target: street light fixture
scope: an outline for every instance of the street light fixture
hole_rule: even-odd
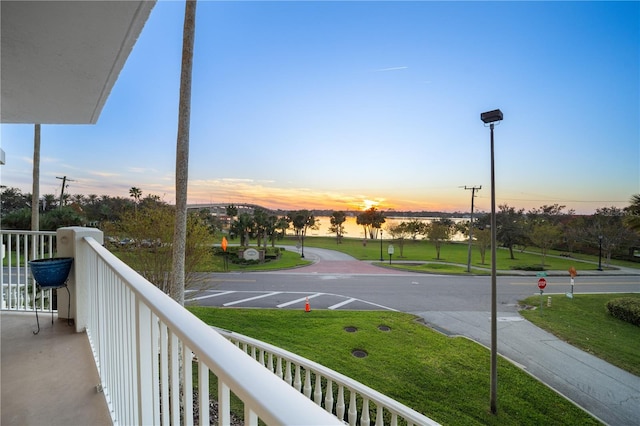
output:
[[[485,112],[481,114],[481,119],[485,124],[489,124],[497,122],[502,120],[503,118],[503,114],[500,109],[496,109],[491,111]]]
[[[488,112],[481,113],[481,119],[485,124],[489,124],[491,141],[491,240],[491,376],[490,405],[491,413],[496,415],[497,409],[497,314],[496,293],[497,289],[496,280],[496,232],[497,228],[496,223],[495,182],[494,157],[494,125],[503,119],[503,114],[499,108]]]
[[[382,236],[382,229],[380,229],[380,260],[381,262],[384,261],[383,256],[383,250],[382,245],[383,247]]]

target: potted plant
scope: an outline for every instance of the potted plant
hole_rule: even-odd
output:
[[[55,288],[64,286],[69,274],[73,258],[69,257],[62,257],[58,258],[48,258],[33,260],[29,261],[30,270],[37,284],[42,288]]]
[[[58,258],[46,258],[33,260],[29,261],[30,270],[37,285],[39,294],[43,290],[65,287],[73,260],[71,257],[60,257]],[[37,331],[32,332],[37,335],[40,330],[37,305],[35,306],[37,325]],[[69,295],[69,304],[68,308],[70,312],[70,293],[67,286],[67,291]],[[53,323],[53,309],[52,311],[52,325]],[[68,319],[68,325],[70,325],[70,319]]]

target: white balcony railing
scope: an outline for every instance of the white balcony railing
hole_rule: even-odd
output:
[[[396,401],[350,378],[310,360],[259,340],[223,329],[215,329],[268,370],[313,401],[319,406],[323,406],[326,411],[334,414],[341,419],[347,419],[349,425],[355,426],[359,418],[361,425],[397,425],[399,421],[409,425],[439,425],[435,421]]]
[[[93,276],[88,285],[89,313],[87,321],[87,332],[94,351],[103,388],[115,421],[124,424],[192,424],[194,416],[194,389],[198,396],[195,403],[207,409],[199,409],[199,424],[209,425],[209,382],[210,372],[217,380],[218,415],[220,424],[230,424],[232,391],[244,404],[244,420],[246,425],[257,425],[259,419],[271,425],[297,424],[320,425],[341,424],[336,417],[325,412],[285,383],[277,379],[248,356],[118,259],[92,238],[84,238],[80,244],[86,248],[87,255],[84,261]]]
[[[28,261],[34,259],[54,257],[56,232],[20,231],[9,231],[1,230],[0,234],[1,238],[0,247],[0,277],[2,289],[0,308],[21,311],[27,311],[34,310],[37,302],[38,309],[49,312],[53,309],[51,299],[53,290],[47,290],[43,292],[42,297],[37,296],[36,285],[30,273]]]
[[[60,228],[57,233],[56,256],[75,257],[69,280],[72,307],[68,313],[65,300],[58,317],[74,318],[76,331],[86,331],[94,356],[104,393],[114,424],[210,424],[209,413],[210,400],[217,400],[218,425],[231,424],[231,394],[239,398],[245,425],[257,425],[259,420],[269,425],[319,425],[344,424],[343,419],[351,425],[388,424],[433,425],[437,423],[365,386],[318,364],[259,341],[228,332],[224,336],[205,324],[121,261],[102,246],[102,233],[92,228]],[[20,300],[26,300],[34,294],[27,261],[21,258],[28,253],[39,253],[39,257],[53,257],[53,233],[3,232],[3,241],[15,248],[15,239],[32,241],[13,252],[17,259],[13,259],[2,270],[2,287],[23,283],[27,289]],[[11,307],[12,296],[8,296],[6,309],[28,309],[28,302]],[[210,381],[217,382],[210,394]]]

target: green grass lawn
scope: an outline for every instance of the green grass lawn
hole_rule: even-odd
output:
[[[466,269],[468,254],[468,243],[451,242],[443,243],[440,254],[440,259],[436,260],[436,250],[433,244],[427,241],[418,240],[416,241],[405,241],[401,257],[399,244],[394,242],[394,254],[392,258],[392,266],[398,268],[405,268],[398,263],[394,264],[393,261],[414,261],[459,264],[465,267],[452,269],[447,273],[466,273]],[[331,237],[306,237],[304,246],[331,249],[346,253],[360,260],[371,260],[375,261],[380,259],[380,247],[379,240],[368,240],[366,246],[361,239],[343,238],[341,245],[336,243],[336,239]],[[538,252],[538,248],[530,248],[525,252],[514,250],[514,259],[510,259],[509,250],[500,248],[497,252],[497,270],[508,271],[515,267],[526,265],[531,266],[542,264],[542,257]],[[584,255],[568,257],[553,257],[546,255],[544,263],[544,269],[566,271],[573,265],[577,270],[597,270],[597,256]],[[486,251],[485,263],[483,263],[478,248],[474,247],[472,251],[472,273],[487,273],[491,266],[490,248]],[[385,265],[389,263],[387,248],[393,242],[384,240],[382,244],[382,253]],[[639,263],[613,261],[612,263],[624,266],[640,268]],[[277,242],[282,245],[295,245],[298,240],[290,238]],[[421,269],[414,266],[410,266],[405,269]],[[549,254],[558,255],[562,253],[554,251]]]
[[[305,246],[336,250],[350,255],[360,260],[369,261],[388,267],[419,272],[459,275],[467,274],[468,245],[464,243],[445,242],[441,248],[440,259],[436,259],[436,250],[433,244],[427,241],[406,241],[401,256],[398,244],[394,243],[395,251],[390,264],[387,249],[390,241],[383,241],[383,262],[380,262],[380,244],[376,241],[368,241],[365,245],[361,239],[343,238],[343,244],[336,244],[336,239],[331,237],[306,237]],[[280,259],[254,265],[240,265],[229,262],[227,271],[255,271],[285,269],[307,265],[310,261],[300,257],[299,250],[285,250]],[[508,273],[514,269],[520,269],[524,266],[537,266],[542,264],[542,257],[539,253],[514,251],[515,259],[511,259],[508,250],[500,248],[497,252],[497,268],[500,274]],[[572,257],[545,257],[544,270],[567,271],[572,266],[581,271],[597,269],[597,257],[584,255],[571,255]],[[472,253],[471,274],[480,275],[490,275],[490,250],[487,250],[485,262],[481,263],[481,257],[478,249],[474,246]],[[197,272],[225,272],[223,257],[210,255],[197,266]],[[132,251],[112,249],[115,254],[136,269],[135,257]],[[289,237],[276,243],[295,248],[297,239]],[[640,263],[613,261],[612,263],[640,269]]]
[[[261,264],[246,265],[236,264],[228,261],[228,271],[238,272],[243,271],[263,271],[283,269],[287,269],[310,264],[311,261],[301,258],[299,254],[292,251],[282,250],[280,259],[276,260],[272,260]],[[221,256],[209,256],[206,261],[199,265],[198,272],[219,272],[224,271],[224,258]]]
[[[635,375],[640,377],[640,327],[628,323],[609,315],[605,307],[609,300],[620,297],[631,297],[640,299],[640,294],[592,294],[588,295],[576,294],[573,299],[562,296],[553,296],[551,308],[546,306],[546,296],[541,313],[539,309],[540,300],[539,296],[533,296],[526,299],[522,303],[539,308],[535,310],[524,310],[520,313],[527,319],[536,325],[548,331],[574,346],[594,355]]]
[[[464,338],[450,338],[433,331],[416,321],[416,316],[402,313],[374,311],[365,312],[316,310],[309,313],[298,310],[230,309],[202,307],[189,307],[191,311],[205,322],[268,342],[322,364],[365,384],[444,424],[461,425],[480,425],[599,424],[592,417],[501,357],[498,363],[498,415],[490,415],[490,353],[487,349]],[[368,353],[367,358],[355,358],[351,354],[352,349],[365,349]],[[348,326],[357,327],[358,331],[352,334],[343,330]],[[380,324],[391,328],[390,333],[377,330]]]
[[[462,275],[467,274],[467,267],[462,265],[454,264],[433,262],[419,263],[402,263],[374,262],[375,265],[383,266],[389,268],[417,272],[456,275]],[[490,275],[491,270],[478,268],[472,266],[471,270],[471,274],[478,275]]]

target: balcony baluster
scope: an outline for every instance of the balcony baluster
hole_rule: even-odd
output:
[[[321,406],[322,402],[322,378],[320,374],[316,372],[315,375],[315,381],[314,400],[317,405]]]
[[[311,372],[309,369],[305,369],[305,378],[303,392],[306,397],[310,399],[311,399],[311,392],[312,388],[311,381]]]
[[[357,417],[356,394],[352,389],[349,389],[350,396],[350,400],[348,410],[348,418],[349,424],[350,426],[354,426],[356,425]]]
[[[193,424],[197,409],[200,424],[209,425],[210,375],[215,378],[218,388],[218,416],[220,424],[231,424],[230,392],[234,393],[244,404],[245,424],[298,424],[317,425],[342,424],[348,407],[349,424],[354,425],[359,416],[366,424],[369,414],[358,412],[357,400],[367,401],[364,405],[376,410],[376,424],[381,424],[385,410],[389,411],[393,425],[401,418],[407,424],[436,425],[432,420],[337,372],[271,345],[227,331],[216,331],[199,320],[103,247],[103,234],[94,228],[73,227],[60,229],[55,233],[20,231],[1,231],[2,243],[6,248],[6,262],[0,264],[0,278],[2,286],[2,309],[34,310],[34,284],[28,273],[28,255],[74,257],[73,269],[69,276],[72,309],[67,309],[67,299],[61,305],[67,311],[58,312],[58,318],[73,318],[76,332],[86,332],[99,377],[97,388],[104,396],[112,422],[120,424]],[[39,308],[52,309],[46,298],[37,304]],[[345,387],[349,392],[349,406],[345,407]],[[191,370],[197,367],[197,384]]]
[[[367,398],[363,398],[363,402],[361,418],[360,425],[363,426],[370,426],[369,404],[369,399]]]

